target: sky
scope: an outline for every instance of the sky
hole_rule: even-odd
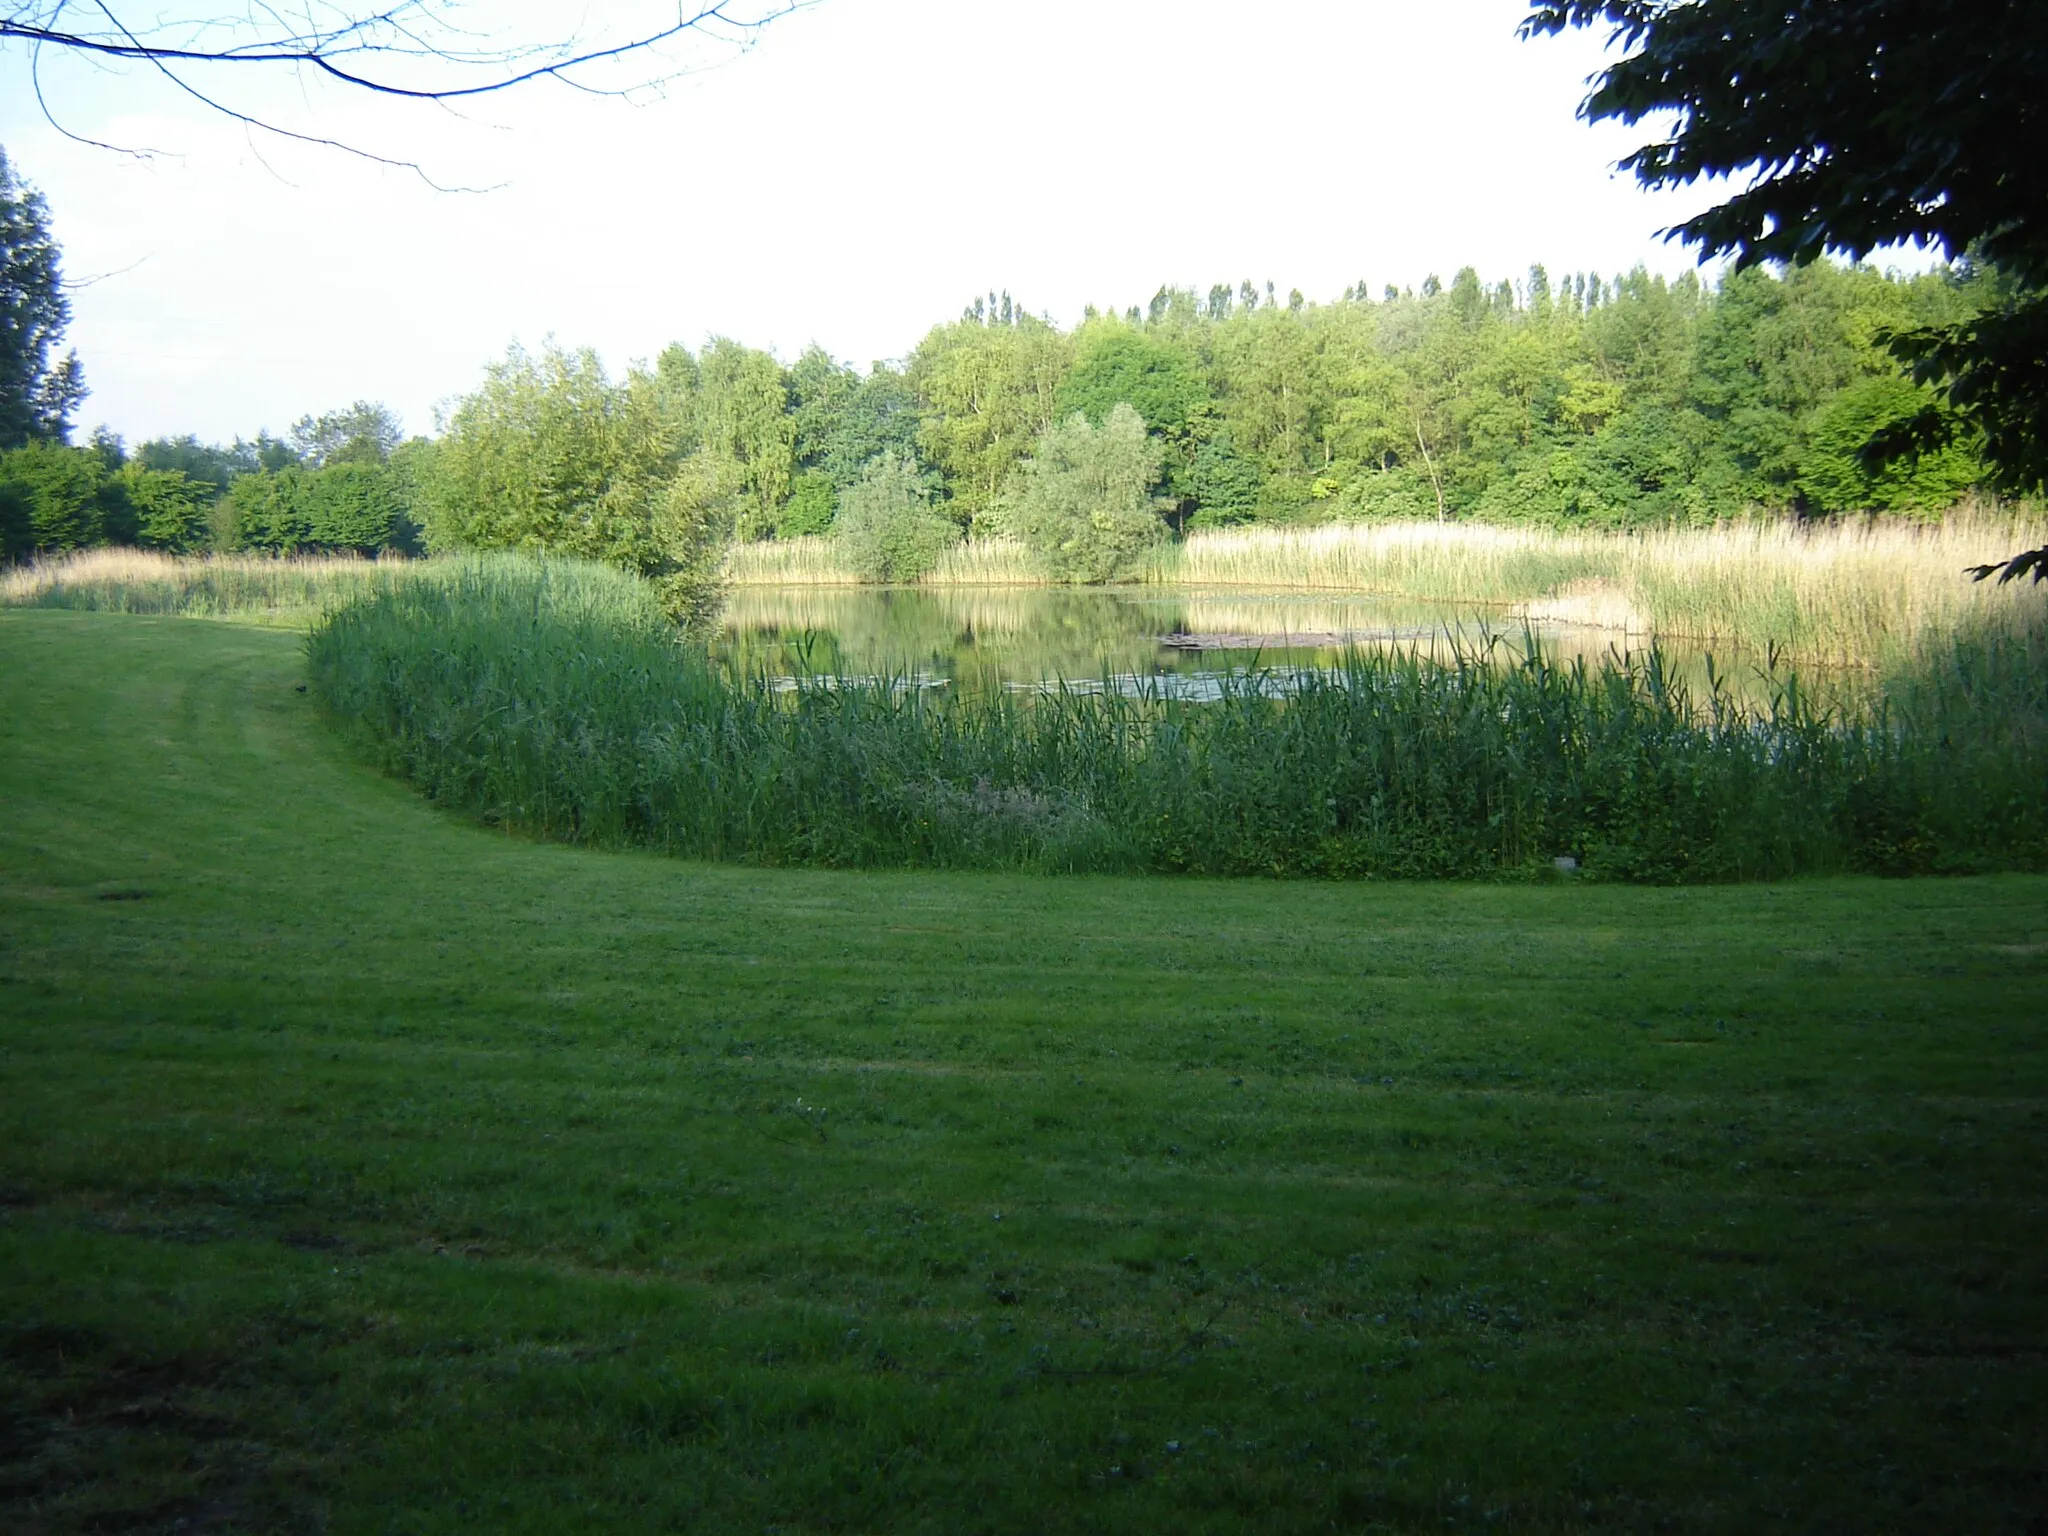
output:
[[[418,433],[514,342],[595,346],[612,368],[721,333],[792,359],[812,341],[857,366],[908,355],[926,331],[993,289],[1070,326],[1086,306],[1142,305],[1161,284],[1265,283],[1327,301],[1355,282],[1412,286],[1470,263],[1491,282],[1528,269],[1680,272],[1693,257],[1657,233],[1715,199],[1709,187],[1651,196],[1613,166],[1647,131],[1581,123],[1575,114],[1605,44],[1597,33],[1519,42],[1523,0],[1296,0],[1257,7],[1198,0],[823,0],[772,22],[746,50],[700,41],[676,56],[695,71],[631,103],[539,83],[452,114],[245,70],[201,87],[257,116],[422,165],[441,192],[415,174],[243,128],[136,66],[112,69],[46,56],[40,82],[52,114],[72,135],[157,152],[144,158],[64,138],[37,107],[25,55],[0,53],[0,146],[46,197],[75,290],[71,336],[93,390],[78,424],[106,423],[131,442],[187,432],[221,442],[364,399],[386,402]],[[507,36],[560,31],[560,4],[506,0],[473,8]],[[630,0],[611,0],[612,24],[630,24]]]

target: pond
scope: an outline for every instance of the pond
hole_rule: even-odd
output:
[[[785,680],[804,675],[857,679],[887,678],[899,685],[962,693],[994,689],[1033,690],[1052,679],[1087,688],[1150,689],[1190,698],[1213,697],[1221,672],[1256,670],[1279,690],[1304,671],[1335,668],[1349,648],[1397,647],[1443,658],[1502,636],[1518,650],[1526,626],[1507,612],[1323,593],[1135,587],[1121,588],[741,586],[730,591],[719,651],[735,667]],[[1648,643],[1617,631],[1548,624],[1529,626],[1553,657],[1598,660]],[[1704,683],[1707,647],[1665,644],[1666,657],[1696,689]]]

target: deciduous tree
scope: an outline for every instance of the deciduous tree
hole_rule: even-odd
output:
[[[1038,551],[1055,578],[1101,583],[1127,573],[1140,555],[1165,537],[1166,529],[1151,491],[1160,473],[1161,449],[1147,434],[1143,420],[1129,404],[1117,404],[1099,428],[1078,411],[1041,435],[1005,493],[1001,516],[1002,528]]]
[[[20,179],[0,148],[0,451],[34,440],[68,441],[72,415],[87,393],[76,352],[54,355],[72,315],[61,274],[61,250],[52,232],[47,205],[41,193]]]
[[[1620,162],[1653,189],[1725,177],[1741,189],[1672,231],[1707,256],[1803,265],[1832,250],[1859,259],[1884,246],[1913,241],[1992,265],[2008,282],[1971,316],[1895,331],[1892,345],[1944,393],[1869,445],[1874,458],[1930,451],[1955,442],[1960,428],[1981,434],[1985,461],[2005,487],[2026,491],[2048,485],[2048,92],[2048,6],[2028,0],[1535,0],[1524,34],[1606,24],[1625,55],[1603,71],[1581,110],[1587,119],[1669,123],[1669,130]],[[2048,574],[2048,549],[2021,557],[2038,579]]]

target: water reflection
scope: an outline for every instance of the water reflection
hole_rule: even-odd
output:
[[[1254,694],[1269,698],[1288,698],[1311,682],[1331,675],[1328,668],[1309,666],[1263,666],[1256,668],[1222,668],[1197,672],[1111,673],[1096,678],[1056,679],[1034,682],[1008,681],[1004,686],[1012,692],[1040,696],[1055,694],[1173,699],[1190,702],[1213,702],[1230,693],[1240,696]]]
[[[852,681],[889,679],[894,687],[961,692],[1003,689],[1033,692],[1058,679],[1075,691],[1151,692],[1194,699],[1217,697],[1225,673],[1258,674],[1261,690],[1289,691],[1302,675],[1330,670],[1352,649],[1395,648],[1445,660],[1501,636],[1518,651],[1525,625],[1501,613],[1368,598],[1165,589],[743,587],[732,591],[718,648],[731,665],[790,685],[800,676]],[[1553,658],[1597,662],[1644,644],[1614,631],[1549,624],[1530,627]],[[1669,672],[1704,692],[1707,646],[1665,645]],[[1743,682],[1742,669],[1726,647],[1717,649],[1718,672]]]

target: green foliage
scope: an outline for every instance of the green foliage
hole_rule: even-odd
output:
[[[370,554],[398,546],[402,538],[404,509],[393,478],[381,462],[344,458],[331,461],[305,475],[305,506],[314,548]]]
[[[397,547],[409,553],[418,554],[424,550],[422,522],[428,487],[436,473],[441,444],[437,439],[415,437],[403,441],[393,448],[383,467],[402,510],[394,541]]]
[[[295,550],[311,543],[310,530],[301,505],[305,473],[294,466],[274,472],[264,471],[238,477],[222,500],[218,523],[224,548],[265,550],[276,552]]]
[[[342,464],[384,464],[403,439],[402,427],[396,415],[380,403],[359,400],[344,410],[303,417],[292,427],[288,440],[299,461],[312,469]]]
[[[531,549],[645,569],[655,563],[650,508],[676,464],[676,443],[649,390],[613,385],[593,352],[569,352],[549,345],[538,357],[515,347],[490,369],[481,388],[460,400],[446,427],[426,493],[426,538],[431,549]]]
[[[203,443],[192,433],[176,437],[147,441],[136,447],[130,461],[146,470],[178,473],[191,482],[206,484],[216,496],[223,494],[237,475],[253,472],[262,467],[251,445],[239,442],[231,449]]]
[[[1075,359],[1056,391],[1056,407],[1062,419],[1078,411],[1099,427],[1120,402],[1135,409],[1149,430],[1173,441],[1188,437],[1211,409],[1210,391],[1195,362],[1173,342],[1112,318],[1084,325],[1075,333]]]
[[[1863,869],[1883,873],[2048,866],[2048,635],[1953,641],[1922,656],[1864,708],[1819,709],[1794,677],[1780,677],[1766,707],[1749,709],[1720,687],[1698,700],[1672,681],[1656,653],[1589,667],[1555,665],[1532,640],[1522,652],[1466,654],[1448,666],[1393,652],[1355,653],[1338,674],[1228,679],[1214,702],[1059,690],[1027,704],[1004,692],[934,705],[920,691],[826,679],[787,696],[766,677],[730,679],[633,616],[579,592],[557,604],[545,567],[478,567],[451,584],[412,583],[367,597],[321,622],[310,641],[312,677],[327,707],[437,800],[554,837],[770,862],[1342,876],[1466,876],[1526,873],[1570,853],[1595,877],[1664,883]]]
[[[806,348],[788,373],[794,461],[802,471],[822,471],[832,452],[833,441],[842,433],[849,413],[862,387],[861,376],[814,344]]]
[[[908,379],[922,409],[920,444],[927,459],[946,475],[953,502],[970,528],[990,513],[1009,476],[1038,438],[1058,421],[1057,391],[1071,360],[1072,342],[1057,330],[1005,304],[1003,319],[969,317],[931,330],[908,365]]]
[[[854,494],[878,465],[893,486],[900,465],[910,463],[918,486],[916,502],[920,510],[929,502],[932,476],[916,466],[919,421],[916,400],[901,374],[879,363],[865,379],[815,346],[808,348],[789,372],[795,475],[773,531],[782,539],[830,533],[842,496]],[[922,574],[936,557],[929,546],[942,535],[921,510],[914,512],[890,490],[888,508],[871,507],[872,517],[846,547],[859,548],[862,568]],[[953,542],[959,529],[948,526],[941,543]],[[885,525],[898,531],[884,538],[874,531]],[[859,493],[873,500],[874,490]],[[907,579],[899,575],[876,579]]]
[[[1160,472],[1161,450],[1146,434],[1144,423],[1128,404],[1118,403],[1098,428],[1079,411],[1041,435],[1030,458],[1019,464],[1000,511],[1000,528],[1036,550],[1056,579],[1102,583],[1129,572],[1146,551],[1166,536],[1151,490]]]
[[[821,535],[831,530],[837,503],[837,493],[829,475],[816,469],[800,473],[792,483],[790,497],[783,510],[777,526],[777,537],[788,538]]]
[[[203,549],[210,543],[211,515],[216,496],[212,486],[192,480],[179,471],[151,469],[135,462],[124,466],[117,478],[132,511],[138,544],[142,547],[186,554]]]
[[[135,532],[132,516],[120,482],[110,474],[99,456],[88,449],[76,449],[48,439],[34,439],[0,456],[0,495],[6,495],[13,505],[12,558],[61,553],[130,540]]]
[[[13,483],[0,474],[0,566],[28,559],[34,552],[34,537],[31,523],[29,498],[24,487]]]
[[[1262,477],[1256,464],[1238,454],[1228,434],[1219,435],[1204,443],[1195,451],[1187,478],[1187,490],[1197,507],[1192,526],[1213,527],[1249,521],[1256,516],[1262,502]]]
[[[2004,489],[2028,492],[2048,486],[2048,174],[2029,124],[2039,112],[2041,62],[2048,57],[2048,10],[2030,0],[1995,0],[1970,8],[1901,0],[1788,7],[1762,0],[1535,0],[1525,34],[1607,23],[1627,51],[1601,73],[1581,112],[1590,120],[1674,122],[1669,133],[1621,160],[1646,187],[1690,186],[1703,179],[1726,180],[1742,189],[1676,227],[1705,256],[1732,255],[1739,269],[1770,262],[1804,265],[1836,252],[1860,259],[1881,248],[1911,243],[1989,264],[2002,280],[1968,316],[1921,316],[1884,336],[1922,382],[1942,385],[1947,410],[1930,402],[1866,447],[1874,458],[1920,457],[1967,441]],[[1830,489],[1845,477],[1822,471]]]
[[[934,507],[914,461],[903,457],[874,459],[859,482],[842,493],[839,513],[832,527],[845,561],[868,581],[905,582],[924,576],[962,535],[958,526]]]
[[[1214,405],[1208,382],[1186,344],[1199,316],[1191,296],[1165,289],[1155,304],[1161,319],[1153,330],[1142,329],[1111,318],[1087,322],[1075,333],[1075,359],[1055,398],[1062,418],[1078,411],[1099,427],[1119,402],[1133,407],[1160,444],[1166,485],[1176,506],[1199,517],[1201,509],[1207,508],[1206,524],[1244,520],[1258,501],[1256,487],[1247,496],[1244,476],[1212,453],[1199,473],[1194,465],[1213,427]]]
[[[650,510],[677,460],[674,432],[656,411],[652,391],[614,385],[592,351],[571,353],[549,345],[538,357],[516,348],[488,371],[485,385],[459,402],[446,427],[425,502],[427,542],[435,549],[524,549],[597,559],[644,571],[654,563]]]
[[[1856,380],[1831,396],[1815,414],[1808,450],[1800,467],[1799,486],[1812,505],[1822,512],[1905,511],[1939,514],[1982,479],[1982,466],[1962,432],[1944,431],[1940,445],[1918,455],[1874,459],[1866,450],[1875,441],[1931,411],[1941,413],[1946,407],[1927,386],[1883,374]]]
[[[916,455],[922,428],[915,395],[905,375],[888,367],[876,367],[851,402],[840,427],[828,445],[825,467],[840,489],[853,482],[876,457]]]
[[[1069,336],[994,295],[928,335],[902,371],[879,363],[864,376],[813,346],[785,370],[768,354],[716,337],[699,356],[678,345],[614,382],[589,352],[511,353],[449,417],[444,441],[402,443],[389,412],[369,402],[296,424],[293,444],[264,435],[220,449],[186,438],[141,444],[135,461],[225,490],[241,477],[270,475],[213,509],[213,539],[224,548],[413,548],[420,526],[434,549],[524,548],[608,560],[681,589],[660,520],[688,463],[686,550],[720,518],[746,538],[819,536],[872,464],[911,465],[929,503],[976,536],[1026,530],[1057,580],[1109,580],[1163,531],[1241,524],[1467,520],[1590,530],[1702,525],[1760,515],[1937,514],[1989,483],[1977,437],[1904,369],[1885,339],[1919,327],[1963,323],[2002,302],[2002,278],[1970,265],[1909,278],[1821,261],[1779,273],[1751,266],[1710,287],[1692,276],[1531,272],[1520,289],[1462,268],[1450,280],[1372,300],[1358,283],[1336,304],[1162,288],[1147,308],[1122,318],[1093,315]],[[1151,469],[1092,487],[1076,467],[1019,468],[1077,413],[1102,432],[1122,404],[1150,439]],[[316,534],[289,486],[352,462],[384,471],[393,506]],[[1912,455],[1885,455],[1885,444],[1924,433],[1931,411],[1944,425]]]
[[[700,619],[715,599],[716,552],[746,509],[760,510],[773,463],[743,457],[758,408],[756,355],[728,346],[706,353],[717,381],[699,388],[696,363],[675,348],[655,375],[636,373],[621,385],[609,380],[593,352],[569,353],[550,345],[537,357],[516,348],[490,370],[484,387],[460,401],[432,458],[424,498],[426,540],[434,550],[525,550],[602,561],[653,579],[679,617]],[[787,445],[779,427],[767,438]]]
[[[700,358],[695,420],[701,450],[732,465],[731,479],[738,496],[738,529],[742,537],[761,537],[772,533],[790,486],[796,431],[782,369],[770,355],[719,336],[713,339]]]
[[[392,473],[381,464],[342,460],[317,469],[290,467],[240,476],[232,483],[225,500],[234,533],[233,546],[282,554],[304,551],[374,553],[400,545],[408,533],[404,505]]]
[[[722,597],[723,566],[733,529],[734,472],[730,462],[701,452],[683,460],[653,508],[650,539],[657,558],[647,574],[668,618],[692,632],[701,632],[715,621]]]
[[[13,449],[33,440],[67,441],[71,416],[87,393],[75,352],[59,360],[52,356],[72,315],[61,273],[61,253],[50,226],[48,208],[40,192],[22,181],[0,148],[0,450]]]

